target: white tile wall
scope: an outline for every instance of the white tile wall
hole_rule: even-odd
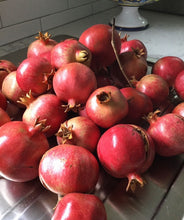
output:
[[[11,42],[19,40],[25,37],[28,37],[36,34],[40,31],[45,31],[77,20],[109,9],[118,6],[113,0],[52,0],[7,0],[0,2],[0,46],[7,44]]]

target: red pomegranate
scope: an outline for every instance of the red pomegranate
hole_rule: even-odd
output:
[[[84,31],[79,38],[79,41],[87,47],[91,51],[92,55],[92,62],[91,67],[95,72],[102,68],[102,67],[106,67],[110,65],[115,61],[116,57],[111,43],[112,37],[112,27],[108,25],[104,24],[95,24]],[[119,35],[117,31],[115,29],[114,32],[114,36],[115,48],[117,52],[117,54],[119,54],[121,45],[121,40]]]
[[[57,44],[53,49],[51,53],[51,63],[57,70],[65,64],[73,62],[77,62],[90,66],[91,62],[91,51],[85,46],[76,39],[72,38],[71,39],[67,39]]]
[[[178,96],[183,100],[184,100],[184,87],[183,89],[184,81],[184,69],[180,72],[179,72],[175,79],[174,84],[173,86]]]
[[[24,182],[29,181],[38,177],[38,168],[40,160],[43,154],[49,149],[49,145],[48,141],[46,137],[42,132],[43,127],[41,124],[37,124],[33,127],[29,126],[25,123],[21,121],[10,121],[1,126],[0,129],[0,172],[3,177],[12,181],[19,182]]]
[[[104,206],[100,199],[95,195],[91,194],[77,193],[69,193],[59,200],[57,204],[56,208],[52,217],[52,220],[57,220],[66,219],[66,212],[67,214],[67,219],[80,220],[107,220],[106,211]]]
[[[157,60],[157,62],[153,65],[152,69],[152,73],[160,76],[168,83],[169,87],[173,86],[173,84],[178,73],[184,70],[184,62],[181,58],[174,56],[165,56]]]
[[[101,134],[100,135],[100,130],[96,124],[90,119],[86,117],[82,116],[77,116],[72,118],[71,118],[61,124],[59,131],[57,133],[57,143],[60,144],[71,144],[81,146],[87,149],[92,152],[94,152],[96,150],[97,144]]]
[[[62,123],[66,120],[67,116],[62,106],[62,102],[60,100],[56,95],[52,94],[44,94],[39,96],[34,100],[29,100],[27,97],[27,107],[22,116],[22,120],[26,123],[33,126],[35,122],[38,118],[39,121],[45,121],[45,125],[49,127],[48,129],[43,132],[47,137],[50,137],[57,133],[61,123]]]
[[[41,182],[46,188],[52,192],[63,195],[74,192],[85,193],[91,192],[94,188],[97,182],[99,175],[99,165],[96,158],[91,152],[84,148],[80,146],[65,144],[61,144],[63,145],[58,145],[52,148],[45,153],[42,158],[40,162],[39,169],[39,177]]]
[[[7,112],[3,109],[0,107],[0,126],[1,126],[6,123],[10,121],[11,121],[11,119]]]
[[[99,126],[103,128],[108,128],[117,123],[121,120],[127,115],[128,111],[128,103],[126,99],[118,88],[114,86],[104,86],[106,87],[101,87],[95,90],[89,97],[87,101],[85,106],[88,117],[93,121]]]
[[[66,103],[67,103],[66,107],[66,111],[73,110],[77,110],[80,106],[85,104],[90,94],[96,89],[97,85],[97,83],[95,75],[93,71],[87,66],[83,64],[76,62],[72,62],[74,63],[69,63],[64,65],[56,71],[56,72],[53,78],[53,88],[56,94],[59,98],[61,100]]]
[[[135,183],[138,182],[142,187],[144,184],[143,180],[140,175],[140,174],[146,171],[151,166],[155,156],[155,151],[154,144],[151,138],[145,130],[141,127],[129,124],[120,124],[113,126],[104,132],[101,137],[98,143],[97,148],[97,152],[100,162],[107,172],[114,177],[119,178],[128,178],[128,183],[126,191],[130,189],[134,191]]]
[[[44,34],[41,32],[39,32],[39,36],[36,36],[36,40],[31,43],[28,47],[27,52],[27,57],[42,57],[46,59],[50,64],[51,62],[51,52],[53,48],[57,43],[55,40],[51,39],[51,35],[47,32]]]

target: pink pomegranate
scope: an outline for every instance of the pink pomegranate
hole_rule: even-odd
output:
[[[42,158],[40,162],[39,169],[39,177],[42,184],[49,190],[54,193],[58,194],[63,195],[74,192],[85,193],[91,192],[94,188],[97,182],[99,175],[99,165],[97,160],[91,152],[84,148],[80,146],[65,144],[61,144],[63,145],[58,145],[52,148],[45,153]]]
[[[180,72],[179,72],[175,79],[174,84],[173,86],[177,94],[181,99],[182,100],[184,100],[184,87],[183,89],[184,81],[184,69]]]
[[[57,70],[65,64],[73,62],[77,62],[90,66],[91,62],[91,51],[85,46],[76,39],[72,38],[71,39],[67,39],[57,44],[53,49],[51,53],[51,63]]]
[[[57,204],[56,208],[52,217],[52,220],[60,220],[65,218],[66,220],[66,212],[67,214],[67,219],[80,220],[105,220],[107,219],[105,207],[104,206],[100,199],[96,196],[92,194],[76,193],[69,193],[59,200]]]
[[[184,117],[184,102],[182,102],[178,104],[173,108],[172,113],[174,113],[179,115],[183,117]]]
[[[29,181],[38,177],[38,168],[40,160],[43,154],[49,149],[49,145],[48,141],[46,137],[42,132],[43,126],[37,123],[34,127],[29,126],[25,123],[21,121],[10,121],[1,126],[0,129],[0,172],[3,177],[12,181],[19,182],[24,182]]]

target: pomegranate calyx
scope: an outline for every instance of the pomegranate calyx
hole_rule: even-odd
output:
[[[31,90],[27,93],[25,93],[27,94],[19,98],[19,100],[17,100],[17,102],[27,107],[36,99],[32,94]]]
[[[85,50],[79,50],[81,51],[77,51],[76,56],[76,61],[81,63],[85,63],[89,61],[90,59],[89,53]]]
[[[68,141],[66,140],[71,140],[73,137],[72,132],[73,126],[68,126],[67,122],[66,122],[62,124],[61,125],[57,133],[56,132],[56,136],[62,137],[62,144],[64,144]]]
[[[137,187],[137,185],[138,183],[140,187],[143,187],[145,184],[146,183],[145,180],[143,180],[141,176],[136,173],[131,173],[127,176],[128,178],[128,184],[126,188],[127,193],[129,191],[134,193]]]
[[[50,73],[43,73],[44,77],[43,81],[42,82],[43,84],[47,84],[48,88],[47,86],[47,91],[48,91],[52,88],[52,84],[53,78],[55,72],[53,68]]]
[[[47,42],[51,37],[51,36],[47,31],[44,35],[42,32],[39,32],[39,35],[35,37],[36,39],[43,40],[45,42]]]
[[[129,37],[129,36],[126,32],[124,36],[121,40],[123,42],[127,42]]]
[[[107,92],[109,93],[102,91],[101,93],[96,95],[97,99],[100,103],[101,104],[108,103],[111,99],[111,92]]]
[[[151,112],[144,118],[150,123],[156,121],[159,113],[162,111],[158,110],[155,110],[157,111]]]
[[[50,125],[46,125],[46,123],[47,119],[44,119],[40,120],[39,116],[35,121],[33,128],[29,129],[33,131],[33,133],[36,131],[45,132],[49,130],[51,126]]]
[[[135,48],[132,47],[132,50],[135,54],[137,58],[141,58],[145,53],[144,49],[142,48],[143,49]]]
[[[83,109],[84,108],[82,104],[73,104],[75,105],[69,104],[63,104],[61,105],[65,110],[64,111],[65,113],[71,111],[76,112],[76,113]]]

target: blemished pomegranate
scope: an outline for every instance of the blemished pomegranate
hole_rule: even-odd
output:
[[[13,71],[7,75],[3,81],[2,88],[2,92],[5,96],[7,99],[8,100],[15,104],[16,105],[22,108],[24,107],[24,106],[18,103],[18,102],[20,98],[21,97],[26,95],[26,92],[21,89],[17,82],[16,77],[16,71]]]
[[[96,149],[98,141],[101,135],[100,130],[96,124],[90,119],[86,117],[82,116],[78,116],[71,118],[61,124],[60,128],[57,133],[57,143],[60,144],[71,144],[81,146],[87,149],[91,152],[93,153]]]
[[[57,44],[53,49],[51,53],[51,63],[57,70],[65,64],[73,62],[77,62],[90,66],[91,62],[91,51],[85,46],[76,39],[72,38],[71,39],[69,38]]]
[[[152,73],[160,76],[168,83],[169,87],[173,86],[175,79],[179,72],[182,72],[180,71],[184,70],[184,62],[181,58],[174,56],[164,56],[156,61],[152,68]]]
[[[34,124],[37,119],[40,121],[45,121],[45,125],[49,127],[45,132],[43,131],[44,134],[48,137],[50,137],[57,133],[61,123],[62,123],[66,120],[67,116],[62,106],[62,102],[60,100],[56,95],[52,94],[44,94],[39,96],[34,100],[32,101],[31,97],[30,100],[30,104],[28,98],[26,99],[27,101],[27,107],[22,116],[22,120],[26,123],[30,125],[34,126]]]
[[[51,35],[47,32],[44,34],[41,32],[39,32],[39,35],[35,37],[36,39],[28,46],[27,53],[27,57],[42,57],[46,59],[50,64],[51,62],[51,52],[53,48],[57,43],[55,40],[51,39]]]
[[[145,45],[141,40],[135,39],[128,40],[128,36],[129,37],[126,33],[125,35],[122,39],[121,37],[121,48],[120,53],[123,53],[128,51],[137,50],[141,50],[142,54],[143,55],[145,59],[147,59],[147,55],[148,53],[147,49]]]
[[[135,88],[130,87],[126,87],[121,89],[120,90],[126,99],[128,103],[128,112],[125,118],[123,118],[122,122],[125,123],[139,124],[141,122],[145,120],[143,118],[153,111],[153,105],[151,99],[145,94],[139,91]]]
[[[128,103],[126,99],[118,88],[114,86],[104,86],[106,87],[101,87],[95,90],[89,97],[87,101],[85,106],[88,117],[95,123],[99,126],[103,128],[108,128],[113,125],[117,123],[121,120],[127,115],[128,111]]]
[[[155,74],[148,74],[141,78],[136,84],[136,89],[145,94],[150,98],[153,104],[154,108],[155,108],[159,107],[159,105],[166,101],[169,95],[169,86],[167,82],[160,76]]]
[[[97,87],[97,83],[95,75],[93,71],[87,66],[83,64],[76,62],[72,62],[74,63],[69,63],[64,65],[56,71],[56,72],[53,78],[53,88],[56,94],[59,98],[61,100],[66,103],[67,103],[66,107],[66,111],[71,110],[75,110],[82,105],[84,105],[89,96]]]
[[[79,38],[79,41],[87,47],[91,51],[92,55],[91,67],[95,72],[104,67],[106,67],[110,65],[115,61],[116,57],[111,43],[112,37],[112,27],[106,24],[95,24],[84,31]],[[115,29],[114,32],[114,36],[115,48],[118,54],[120,53],[121,41],[120,37],[117,31]]]
[[[87,193],[92,192],[98,180],[99,174],[99,165],[97,160],[91,152],[84,148],[80,146],[65,144],[61,144],[63,145],[58,145],[53,147],[44,154],[40,162],[39,169],[39,176],[40,180],[44,187],[52,192],[57,194],[64,195],[74,192],[83,193]]]
[[[46,59],[39,57],[30,57],[23,60],[18,67],[16,72],[16,76],[17,82],[20,87],[23,91],[28,92],[31,90],[32,94],[36,96],[40,95],[46,92],[52,87],[52,83],[50,82],[50,78],[54,73],[54,71],[51,65]]]
[[[154,144],[151,138],[145,130],[141,127],[129,124],[120,124],[113,126],[104,132],[101,137],[98,143],[97,148],[97,152],[99,160],[102,165],[107,172],[114,177],[119,178],[128,178],[128,184],[126,190],[130,190],[135,191],[135,183],[138,182],[142,187],[144,184],[144,182],[140,175],[144,172],[149,169],[153,162],[155,155],[155,149]]]
[[[155,111],[155,113],[151,114],[148,118],[150,125],[147,131],[152,138],[155,144],[155,147],[156,153],[162,156],[166,157],[175,156],[183,153],[184,151],[184,138],[183,134],[184,126],[184,118],[174,113],[170,113],[160,116],[158,116]]]
[[[38,177],[38,168],[40,160],[43,154],[49,149],[49,145],[48,141],[46,137],[42,132],[43,127],[41,124],[37,124],[33,127],[29,126],[25,123],[21,121],[11,121],[6,123],[0,127],[0,172],[3,177],[9,180],[17,182],[25,182],[29,181]]]
[[[174,84],[173,86],[178,96],[183,100],[184,100],[184,85],[183,87],[184,83],[184,69],[180,72],[179,72],[175,79]]]
[[[119,60],[126,76],[129,80],[139,80],[144,76],[147,74],[148,66],[146,59],[141,55],[140,51],[136,50],[132,50],[134,51],[128,51],[120,54],[119,56]],[[117,78],[125,84],[127,84],[127,82],[125,78],[122,73],[118,63],[117,60],[109,67],[109,68],[111,75],[115,75]]]
[[[56,208],[52,217],[52,220],[70,219],[73,220],[107,220],[107,217],[105,208],[102,202],[97,196],[93,194],[75,193],[69,193],[59,200],[56,206]],[[67,212],[67,216],[66,218],[66,214]]]
[[[15,64],[8,60],[0,60],[0,89],[2,88],[2,84],[4,79],[10,72],[15,71],[16,71],[17,67]]]

